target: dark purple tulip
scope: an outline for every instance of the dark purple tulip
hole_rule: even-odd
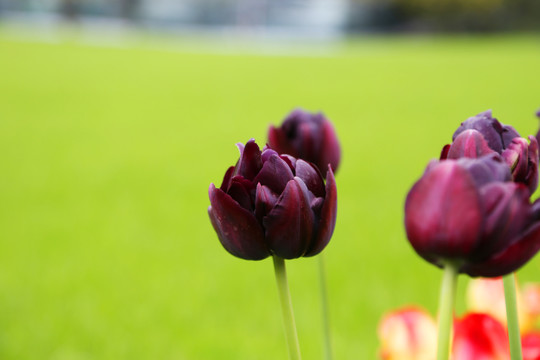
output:
[[[528,136],[529,142],[521,137],[513,127],[501,124],[498,120],[492,117],[491,109],[463,122],[453,135],[453,143],[444,147],[441,153],[441,160],[448,159],[457,159],[462,157],[475,158],[492,153],[497,153],[501,155],[511,170],[514,181],[525,184],[531,194],[535,191],[538,185],[538,167],[539,159],[537,138]]]
[[[322,113],[309,113],[300,109],[296,109],[287,116],[279,128],[270,125],[268,132],[268,146],[281,154],[288,154],[293,156],[313,163],[321,170],[326,169],[329,163],[335,173],[337,169],[340,161],[341,152],[339,142],[333,126]]]
[[[287,259],[316,255],[323,250],[331,238],[335,225],[337,209],[337,189],[332,169],[328,166],[325,184],[321,174],[315,166],[303,160],[287,155],[280,155],[272,149],[265,149],[261,152],[254,140],[249,140],[246,145],[238,144],[240,151],[240,158],[235,166],[231,166],[227,171],[220,188],[210,185],[209,193],[211,205],[208,209],[210,219],[220,241],[227,251],[238,257],[249,260],[260,260],[272,255]]]
[[[538,143],[540,144],[540,127],[538,131],[537,130],[536,138]],[[536,113],[536,115],[540,120],[540,109],[538,109]]]
[[[417,253],[428,261],[438,266],[443,266],[444,262],[451,261],[457,264],[460,272],[475,276],[493,277],[505,275],[518,269],[536,254],[540,248],[540,203],[529,204],[529,190],[522,184],[512,182],[509,168],[497,153],[476,159],[463,158],[456,160],[435,161],[429,164],[425,172],[409,192],[405,206],[405,223],[408,239]]]

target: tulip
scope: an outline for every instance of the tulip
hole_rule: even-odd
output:
[[[329,163],[335,173],[337,170],[340,160],[341,150],[334,127],[322,113],[309,113],[300,109],[296,109],[287,116],[280,127],[270,126],[268,132],[268,146],[281,154],[288,154],[305,160],[313,163],[321,170],[326,169]]]
[[[510,356],[507,333],[503,325],[494,318],[486,314],[476,313],[469,313],[459,320],[455,321],[454,326],[454,338],[452,349],[452,360],[509,360]]]
[[[472,312],[488,314],[499,321],[506,326],[507,322],[506,309],[503,280],[500,276],[496,278],[476,278],[469,281],[466,292],[467,308]],[[530,326],[530,317],[528,313],[528,306],[518,287],[517,298],[519,323],[522,331],[527,330]]]
[[[320,173],[315,166],[303,160],[286,155],[278,155],[275,150],[267,149],[261,151],[253,139],[244,146],[239,143],[240,157],[236,165],[227,170],[220,188],[210,185],[209,193],[211,205],[208,210],[212,224],[224,248],[233,255],[248,260],[260,260],[272,255],[287,259],[316,255],[323,250],[329,241],[335,226],[337,206],[337,190],[332,170],[329,166],[326,176],[326,186]]]
[[[488,110],[466,120],[455,132],[453,136],[453,143],[444,147],[441,153],[441,160],[448,159],[457,159],[463,157],[476,158],[493,153],[497,153],[501,155],[511,170],[514,181],[525,184],[531,194],[535,191],[538,185],[538,168],[539,158],[538,141],[536,137],[528,136],[529,142],[520,136],[518,132],[511,126],[502,124],[496,119],[492,117],[492,111]]]
[[[540,360],[540,333],[536,332],[532,332],[534,333],[529,333],[524,335],[522,339],[523,360]]]
[[[540,284],[527,284],[524,286],[523,295],[524,307],[525,307],[529,321],[532,323],[536,322],[540,317]]]
[[[423,176],[413,187],[407,197],[405,207],[405,225],[408,238],[416,252],[426,260],[444,269],[439,308],[439,344],[437,354],[438,360],[448,359],[452,311],[456,290],[458,272],[473,276],[496,277],[513,272],[533,257],[540,248],[540,218],[537,204],[531,205],[529,201],[529,191],[524,184],[509,181],[511,177],[510,169],[499,154],[493,153],[475,159],[465,158],[436,161],[429,164]],[[519,332],[515,296],[510,295],[514,288],[514,281],[511,276],[504,279],[510,328],[513,359],[520,359]]]
[[[381,342],[380,357],[385,360],[431,360],[435,359],[436,349],[436,323],[424,310],[414,307],[410,307],[394,311],[384,316],[379,325],[378,330],[378,335]]]
[[[254,140],[249,140],[246,145],[238,144],[240,155],[238,162],[227,170],[220,188],[211,183],[209,190],[210,204],[208,211],[211,222],[223,247],[231,254],[240,258],[250,260],[260,260],[269,256],[273,257],[276,279],[282,310],[283,319],[290,360],[301,360],[299,343],[295,324],[284,259],[291,259],[303,256],[312,256],[321,252],[329,242],[335,226],[337,207],[337,191],[333,173],[329,164],[326,176],[326,186],[321,174],[316,166],[301,159],[296,159],[289,155],[280,155],[274,150],[265,148],[262,152]]]
[[[430,164],[421,178],[413,187],[407,197],[405,207],[405,223],[408,239],[417,253],[426,260],[441,267],[450,262],[455,265],[457,271],[474,276],[495,277],[513,272],[533,257],[540,248],[540,217],[535,209],[529,202],[529,193],[524,185],[508,181],[511,177],[509,170],[499,155],[493,154],[476,159],[465,158],[454,160],[435,161]]]

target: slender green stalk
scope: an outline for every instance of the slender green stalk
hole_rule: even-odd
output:
[[[273,258],[276,280],[281,304],[283,320],[290,359],[293,360],[301,360],[301,355],[294,317],[288,282],[287,277],[285,263],[284,259],[273,255]]]
[[[516,293],[516,289],[514,276],[513,272],[503,277],[506,307],[507,321],[511,360],[522,360],[522,353],[520,333],[517,308]]]
[[[332,350],[330,330],[329,312],[328,297],[326,275],[325,264],[323,254],[318,255],[320,291],[321,303],[324,338],[324,351],[326,360],[332,360]]]
[[[441,288],[439,303],[438,339],[437,360],[448,360],[450,354],[454,306],[457,283],[457,266],[452,263],[446,263],[444,267],[444,273]]]

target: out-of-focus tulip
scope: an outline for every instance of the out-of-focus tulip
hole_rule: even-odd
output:
[[[453,135],[453,143],[444,147],[441,154],[441,159],[455,159],[463,157],[475,158],[495,152],[501,155],[511,170],[514,181],[525,184],[528,188],[531,194],[535,191],[538,185],[538,166],[539,160],[538,141],[536,137],[528,136],[529,142],[520,136],[512,126],[502,124],[496,119],[492,117],[492,112],[489,110],[472,117],[463,122]]]
[[[462,319],[454,321],[454,339],[452,349],[452,360],[510,360],[510,355],[507,333],[505,327],[498,321],[494,318],[486,314],[476,313],[470,313],[465,315]]]
[[[471,279],[468,284],[466,292],[467,307],[469,311],[479,313],[489,314],[506,326],[507,318],[503,281],[501,277],[495,278],[481,278]],[[517,286],[517,308],[520,327],[522,331],[526,330],[530,325],[527,307],[523,297]]]
[[[233,255],[247,260],[260,260],[272,255],[287,259],[317,255],[328,244],[335,226],[337,207],[337,192],[333,172],[329,166],[326,175],[326,186],[318,169],[308,162],[285,155],[281,155],[270,149],[260,150],[254,140],[250,140],[246,145],[239,144],[240,158],[235,166],[231,166],[227,171],[220,188],[210,185],[209,194],[211,206],[207,208],[212,224],[223,246]]]
[[[378,330],[378,335],[381,342],[380,357],[385,360],[431,360],[435,359],[437,342],[437,328],[435,323],[431,316],[424,311],[414,307],[410,307],[395,311],[384,316],[379,325]]]
[[[335,173],[337,169],[340,161],[341,152],[339,142],[333,126],[322,113],[310,113],[297,108],[287,116],[280,127],[270,126],[268,132],[268,144],[270,148],[275,150],[281,154],[289,154],[299,159],[303,159],[313,163],[321,170],[326,169],[329,163]]]
[[[528,317],[530,318],[533,323],[539,320],[540,316],[540,284],[525,284],[523,292],[523,298]]]
[[[529,192],[523,184],[508,182],[511,178],[510,171],[499,155],[494,154],[475,159],[463,158],[456,160],[433,161],[427,168],[424,174],[411,189],[407,197],[405,207],[405,225],[408,239],[418,254],[428,261],[438,266],[443,266],[445,262],[453,262],[461,272],[473,276],[496,277],[515,271],[533,257],[540,248],[540,217],[536,208],[529,203]]]
[[[529,333],[522,336],[522,350],[523,360],[540,360],[540,333],[535,332],[533,333]]]

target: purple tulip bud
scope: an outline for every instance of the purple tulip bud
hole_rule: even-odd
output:
[[[525,184],[531,194],[535,191],[538,185],[538,142],[536,138],[529,136],[529,142],[520,136],[513,127],[502,124],[492,116],[491,109],[463,122],[453,135],[453,143],[444,147],[441,153],[441,159],[475,158],[494,153],[500,153],[510,168],[514,181]]]
[[[458,264],[460,272],[475,276],[493,277],[505,275],[516,270],[523,265],[540,250],[540,216],[537,205],[529,204],[529,192],[525,185],[508,181],[511,177],[509,168],[499,155],[494,154],[475,159],[462,158],[457,160],[452,159],[430,163],[426,171],[409,192],[405,206],[405,225],[408,238],[416,252],[426,260],[440,267],[446,261],[453,261]]]
[[[272,255],[288,259],[315,255],[322,251],[331,238],[335,225],[337,210],[337,190],[331,166],[327,166],[326,185],[319,170],[313,165],[303,160],[280,154],[270,148],[261,151],[253,139],[245,145],[239,144],[240,158],[235,166],[228,169],[220,188],[210,185],[209,193],[211,205],[208,209],[210,219],[220,241],[227,251],[238,257],[249,260],[260,260]]]
[[[279,128],[270,125],[268,132],[268,146],[281,154],[289,154],[299,159],[303,159],[313,163],[321,170],[326,169],[329,163],[335,173],[340,161],[340,146],[333,126],[322,113],[311,114],[300,109],[296,109],[289,114]]]

